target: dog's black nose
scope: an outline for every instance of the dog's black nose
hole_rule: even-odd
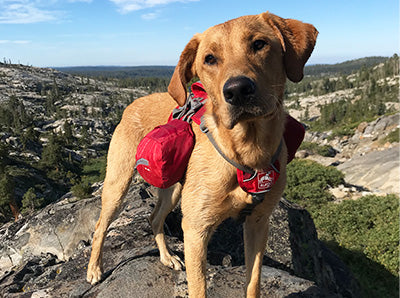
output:
[[[223,88],[223,92],[224,96],[226,102],[233,105],[242,105],[246,103],[248,98],[255,93],[256,87],[255,83],[249,78],[244,76],[240,76],[232,78],[227,80]]]

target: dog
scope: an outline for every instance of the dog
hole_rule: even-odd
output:
[[[163,225],[166,217],[181,199],[182,223],[184,234],[184,251],[189,297],[206,297],[206,266],[207,244],[213,232],[220,223],[229,217],[237,218],[242,210],[253,203],[253,197],[238,186],[237,170],[228,160],[255,170],[261,170],[268,167],[274,154],[279,153],[280,175],[270,191],[263,195],[263,199],[245,219],[244,227],[246,277],[246,297],[260,297],[260,275],[263,256],[267,240],[269,219],[284,190],[286,178],[287,149],[283,137],[286,115],[283,106],[283,97],[286,78],[298,83],[303,77],[303,69],[314,48],[318,32],[313,25],[292,19],[285,19],[266,12],[258,15],[243,16],[212,27],[192,38],[183,50],[168,87],[168,93],[157,93],[137,99],[126,108],[111,140],[107,160],[107,168],[102,195],[102,207],[100,216],[95,228],[87,274],[87,281],[94,284],[101,280],[103,270],[102,261],[102,250],[107,229],[116,215],[134,173],[136,148],[143,137],[155,127],[164,124],[177,104],[183,106],[187,98],[187,85],[195,76],[200,79],[208,95],[203,119],[215,142],[228,159],[223,158],[197,124],[192,126],[195,137],[195,146],[189,161],[183,182],[167,189],[160,189],[158,202],[150,218],[151,224],[163,264],[175,270],[181,270],[185,264],[168,249],[164,236]]]

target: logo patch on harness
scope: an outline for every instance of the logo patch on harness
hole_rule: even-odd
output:
[[[246,192],[251,194],[255,194],[264,193],[270,191],[271,189],[278,179],[280,174],[279,171],[279,162],[275,162],[275,164],[270,166],[266,170],[257,171],[253,173],[248,173],[241,170],[237,169],[237,176],[238,182],[241,188]]]

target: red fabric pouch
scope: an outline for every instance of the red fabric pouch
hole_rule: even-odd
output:
[[[284,139],[287,147],[288,157],[287,163],[288,163],[294,159],[297,150],[301,144],[304,138],[305,133],[305,129],[302,123],[301,123],[289,115],[287,115],[286,120],[284,135]]]
[[[194,147],[194,135],[191,126],[188,122],[177,119],[173,119],[166,124],[157,127],[145,136],[138,146],[136,156],[136,168],[142,178],[150,184],[159,188],[167,188],[180,181],[184,175],[190,157]]]

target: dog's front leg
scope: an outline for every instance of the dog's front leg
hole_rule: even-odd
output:
[[[269,220],[269,214],[260,214],[253,211],[252,215],[247,217],[244,226],[245,257],[246,269],[246,297],[260,297],[260,281],[261,267],[266,244],[268,236]]]
[[[158,189],[158,202],[151,215],[150,220],[154,235],[156,243],[160,253],[160,261],[166,266],[171,268],[175,270],[180,270],[185,266],[178,256],[171,254],[169,249],[165,240],[164,230],[164,226],[165,220],[167,216],[174,208],[177,204],[180,198],[181,189],[183,189],[179,183],[174,186],[167,189]]]
[[[205,227],[202,225],[196,225],[190,222],[184,217],[182,220],[182,226],[184,233],[184,243],[185,261],[188,285],[189,297],[192,298],[202,298],[206,297],[206,267],[207,245],[213,229],[209,226]]]

